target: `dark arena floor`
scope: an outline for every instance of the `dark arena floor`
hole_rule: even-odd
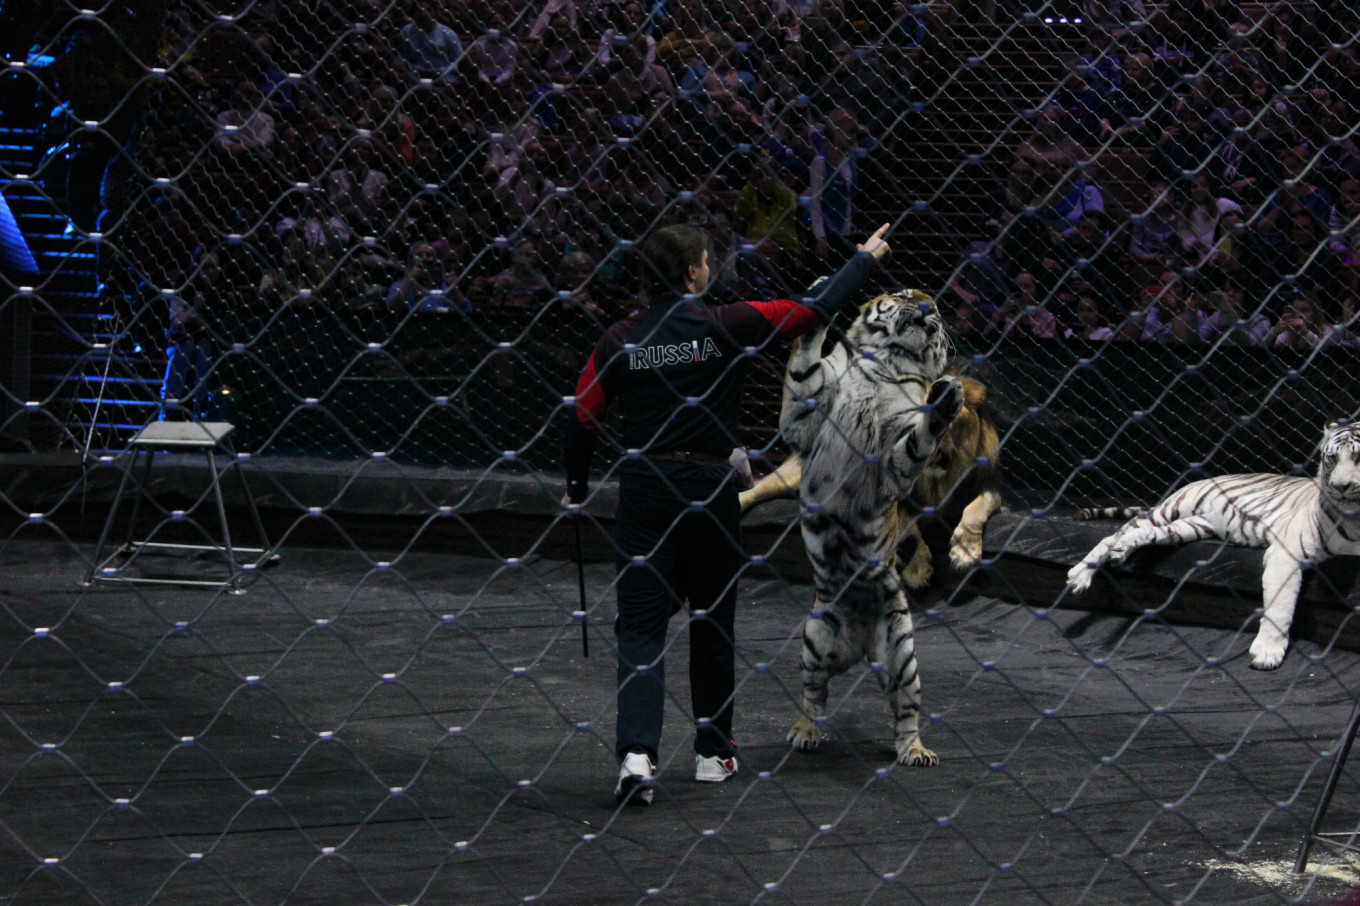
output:
[[[1249,629],[1208,628],[1110,612],[1044,609],[973,592],[924,602],[916,619],[925,692],[925,740],[941,757],[937,768],[894,767],[885,701],[866,667],[832,683],[832,738],[816,753],[792,753],[784,741],[798,694],[798,627],[812,597],[808,586],[754,573],[740,587],[737,728],[742,770],[731,782],[710,786],[692,781],[684,620],[673,621],[669,707],[656,803],[650,810],[614,805],[612,566],[589,563],[590,657],[582,657],[575,563],[531,554],[516,562],[422,549],[401,554],[283,541],[283,559],[237,595],[172,586],[80,585],[90,547],[29,527],[0,541],[0,903],[430,903],[882,903],[957,904],[1328,903],[1360,885],[1360,861],[1319,848],[1302,876],[1291,872],[1301,836],[1360,687],[1360,655],[1298,639],[1278,672],[1248,670]],[[1324,830],[1360,826],[1360,783],[1343,776]],[[170,555],[146,570],[185,568]]]

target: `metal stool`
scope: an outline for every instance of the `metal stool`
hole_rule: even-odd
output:
[[[1339,741],[1339,748],[1334,754],[1334,760],[1318,802],[1301,843],[1294,868],[1295,873],[1301,873],[1305,870],[1312,847],[1316,843],[1332,846],[1348,852],[1360,852],[1360,847],[1351,842],[1357,837],[1357,832],[1321,833],[1318,829],[1321,825],[1360,726],[1360,701],[1354,709],[1347,727]]]
[[[153,422],[139,431],[128,444],[131,459],[124,473],[100,536],[90,570],[86,574],[84,584],[102,581],[229,588],[232,593],[242,593],[241,579],[278,558],[273,555],[251,491],[229,440],[235,426],[226,422]],[[210,489],[215,499],[221,534],[221,544],[196,544],[157,542],[152,539],[162,524],[143,540],[133,541],[143,494],[139,493],[135,498],[126,541],[105,555],[105,548],[140,452],[147,454],[140,487],[145,493],[156,451],[201,452],[206,454],[210,471]],[[224,579],[155,578],[125,575],[124,571],[144,550],[214,552],[225,556],[228,574]],[[222,476],[234,467],[239,476],[247,505],[259,536],[261,547],[239,547],[232,544],[221,487]],[[170,521],[181,522],[202,502],[201,497],[188,511],[174,511]],[[227,466],[219,471],[216,456],[218,450],[230,457]],[[240,554],[258,555],[252,560],[241,562]]]

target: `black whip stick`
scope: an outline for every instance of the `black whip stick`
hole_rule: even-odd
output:
[[[586,593],[584,570],[584,561],[580,517],[578,516],[571,520],[574,526],[575,538],[576,558],[578,569],[578,577],[582,634],[582,648],[585,659],[589,657]]]

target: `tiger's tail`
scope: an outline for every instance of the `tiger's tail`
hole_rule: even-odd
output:
[[[1148,510],[1144,508],[1116,507],[1078,509],[1072,517],[1080,521],[1105,520],[1127,520],[1148,514]]]

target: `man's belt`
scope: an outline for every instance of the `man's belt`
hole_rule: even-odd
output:
[[[641,457],[655,461],[662,461],[711,466],[727,466],[731,465],[729,456],[699,452],[683,451],[667,451],[665,452],[643,452]]]

